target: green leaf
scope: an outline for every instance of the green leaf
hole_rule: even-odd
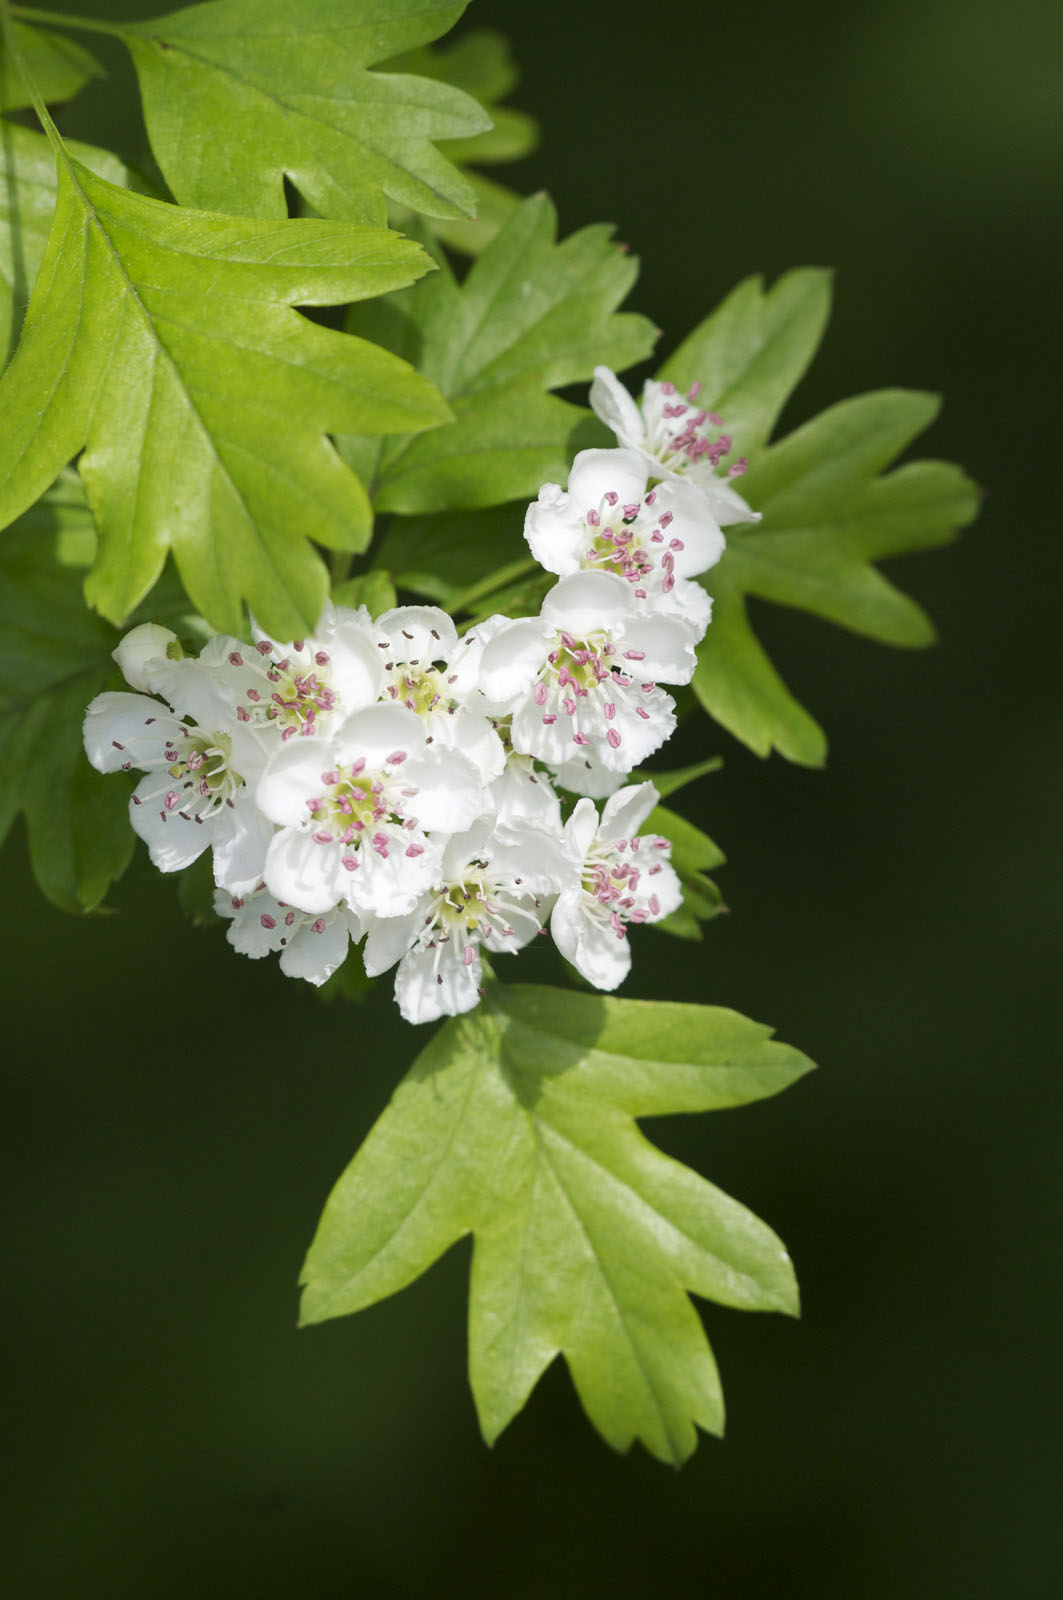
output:
[[[472,211],[475,198],[467,181],[433,143],[480,133],[491,121],[472,98],[446,84],[422,77],[368,71],[373,65],[435,38],[458,21],[465,4],[425,0],[210,0],[152,21],[122,27],[139,78],[149,139],[171,190],[183,205],[260,217],[286,217],[284,178],[290,179],[320,215],[379,225],[385,222],[385,197],[432,216],[453,217]]]
[[[46,136],[14,124],[0,121],[0,156],[3,165],[0,180],[0,364],[5,363],[15,344],[31,290],[40,267],[55,212],[57,184],[55,157]],[[66,146],[72,156],[92,171],[114,183],[125,184],[129,177],[123,163],[110,152],[72,141]]]
[[[797,1293],[790,1262],[778,1238],[742,1206],[650,1144],[635,1127],[634,1117],[730,1107],[777,1093],[812,1065],[797,1052],[768,1040],[771,1031],[721,1008],[617,1000],[532,986],[491,990],[491,1007],[448,1022],[418,1058],[330,1197],[306,1262],[302,1321],[308,1324],[360,1309],[406,1286],[467,1232],[475,1233],[470,1299],[470,1375],[483,1435],[491,1443],[520,1409],[554,1355],[563,1353],[588,1416],[610,1444],[623,1451],[638,1437],[657,1458],[679,1464],[696,1446],[696,1426],[722,1432],[723,1404],[716,1367],[689,1292],[740,1308],[797,1313]]]
[[[449,248],[469,256],[478,256],[490,245],[510,220],[521,204],[521,196],[507,187],[471,169],[466,173],[475,195],[475,213],[473,217],[433,222],[433,232]]]
[[[44,102],[52,105],[69,100],[90,80],[104,78],[105,74],[99,62],[87,51],[71,40],[20,22],[12,22],[15,47],[36,84]],[[27,107],[32,103],[26,82],[17,65],[6,50],[0,36],[0,111],[6,112]]]
[[[656,334],[645,317],[614,312],[635,279],[638,264],[611,241],[611,228],[588,226],[557,245],[555,211],[545,194],[525,201],[459,284],[446,266],[421,286],[351,313],[350,328],[412,360],[451,402],[456,420],[434,439],[394,439],[368,452],[362,440],[343,446],[361,473],[372,473],[374,507],[409,514],[480,508],[535,495],[543,481],[566,478],[574,450],[601,439],[600,425],[581,408],[564,402],[546,391],[589,378],[599,361],[622,369],[648,354]]]
[[[375,569],[367,573],[346,580],[333,588],[332,599],[337,604],[355,609],[364,605],[374,617],[394,607],[398,601],[390,575],[386,571]]]
[[[723,763],[722,757],[712,757],[682,768],[669,771],[643,770],[632,773],[628,781],[634,783],[647,781],[652,782],[660,798],[664,799],[702,777],[722,769]]]
[[[826,738],[782,683],[751,633],[745,596],[796,607],[884,643],[912,648],[932,643],[935,631],[924,612],[871,565],[878,559],[948,543],[977,512],[976,487],[954,465],[925,461],[909,463],[883,477],[878,475],[935,417],[939,404],[934,396],[889,389],[837,404],[754,459],[742,487],[748,502],[762,513],[762,523],[729,528],[727,550],[718,567],[702,580],[714,596],[713,621],[701,647],[693,688],[706,709],[761,756],[774,749],[807,766],[823,763]]]
[[[784,275],[766,293],[759,275],[744,280],[688,337],[663,365],[656,377],[673,382],[685,392],[697,380],[703,384],[699,404],[722,415],[738,455],[747,455],[765,442],[787,398],[805,372],[819,345],[830,313],[831,274],[820,269],[796,269]]]
[[[171,548],[193,603],[221,631],[240,632],[243,597],[276,637],[293,637],[315,624],[327,593],[327,573],[308,541],[346,550],[365,548],[371,523],[364,490],[330,445],[327,432],[432,426],[449,413],[430,383],[384,351],[300,317],[293,305],[328,305],[378,293],[413,280],[428,264],[417,246],[385,231],[320,220],[258,221],[192,212],[130,193],[96,177],[56,143],[59,203],[18,351],[0,383],[0,527],[28,507],[84,445],[79,467],[97,522],[100,550],[86,589],[90,602],[119,623],[152,587]]]
[[[386,71],[413,72],[448,83],[476,98],[491,118],[491,127],[467,139],[445,142],[440,148],[457,163],[476,195],[473,217],[432,220],[432,232],[449,247],[476,256],[493,240],[519,204],[519,195],[473,169],[470,165],[491,165],[520,159],[536,148],[540,137],[537,122],[525,113],[499,104],[517,83],[518,74],[505,37],[489,30],[472,31],[441,48],[428,46],[383,64]],[[391,213],[393,224],[404,229],[407,212],[396,210]]]
[[[118,640],[117,631],[84,609],[79,572],[61,564],[53,549],[69,524],[73,504],[65,482],[55,496],[46,496],[0,543],[0,839],[21,810],[25,812],[31,861],[39,886],[53,903],[67,911],[93,910],[128,863],[135,841],[128,819],[129,784],[93,772],[83,755],[81,729],[87,703],[116,675],[110,655]]]
[[[399,586],[427,596],[450,611],[458,610],[456,602],[487,578],[493,583],[496,577],[501,581],[536,569],[523,536],[524,504],[509,504],[474,512],[447,513],[393,520],[378,548],[376,560],[393,573]]]

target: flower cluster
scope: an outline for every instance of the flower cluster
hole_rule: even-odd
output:
[[[688,683],[709,617],[709,598],[693,580],[724,550],[720,524],[754,515],[715,471],[731,446],[724,436],[704,445],[714,419],[664,385],[648,385],[641,413],[611,373],[599,368],[591,401],[621,437],[618,449],[584,451],[575,459],[566,490],[548,483],[527,511],[525,535],[536,560],[557,578],[536,617],[491,616],[459,638],[453,619],[436,606],[402,606],[379,615],[327,604],[314,636],[280,643],[255,627],[252,642],[216,635],[196,657],[186,656],[174,633],[151,623],[131,631],[114,653],[132,692],[102,693],[89,705],[84,728],[85,751],[98,771],[142,771],[130,805],[132,825],[161,871],[180,870],[211,850],[218,912],[229,920],[228,941],[252,959],[277,952],[284,973],[322,984],[360,941],[370,977],[396,967],[395,992],[403,1017],[418,1022],[471,1009],[481,992],[483,952],[515,952],[548,929],[562,954],[597,988],[614,989],[629,969],[628,927],[665,917],[681,903],[667,839],[639,832],[658,800],[652,784],[625,781],[675,728],[674,702],[664,686]],[[559,789],[575,798],[564,822]]]

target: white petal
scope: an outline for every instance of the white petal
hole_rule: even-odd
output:
[[[452,714],[433,715],[429,720],[428,727],[435,751],[458,750],[476,769],[482,784],[489,784],[503,772],[506,764],[506,752],[501,740],[486,717],[464,707],[460,707]]]
[[[321,798],[328,790],[323,778],[334,766],[334,754],[325,740],[297,738],[279,747],[270,759],[255,791],[255,803],[270,820],[282,826],[296,827],[305,822],[310,814],[308,800]]]
[[[602,840],[628,839],[636,835],[640,827],[659,802],[659,794],[651,781],[640,784],[627,786],[614,794],[603,808],[599,836]]]
[[[350,903],[355,909],[387,918],[407,915],[413,910],[419,898],[437,882],[442,848],[438,840],[426,840],[422,834],[417,840],[399,829],[383,827],[379,831],[389,835],[388,856],[382,856],[368,844],[361,845],[357,852],[358,870],[350,874],[347,892]],[[410,857],[404,852],[411,847],[420,849],[422,854]]]
[[[712,614],[712,597],[694,580],[679,578],[668,595],[658,593],[652,594],[642,607],[644,613],[653,613],[676,616],[694,631],[695,637],[700,641],[704,636],[710,623]]]
[[[556,946],[564,958],[574,965],[577,961],[581,928],[581,907],[583,892],[579,886],[573,886],[562,891],[552,911],[550,922],[550,932]]]
[[[479,682],[481,691],[492,704],[507,707],[530,687],[547,656],[552,635],[552,629],[539,618],[525,618],[510,622],[500,628],[488,641],[481,656]]]
[[[570,502],[581,523],[589,509],[596,509],[609,492],[618,496],[617,517],[622,517],[622,506],[642,501],[646,491],[647,471],[644,457],[636,451],[628,449],[588,449],[577,453],[569,476],[568,491]],[[608,509],[602,512],[603,523],[609,521]]]
[[[409,752],[422,750],[425,742],[426,728],[421,718],[405,707],[389,704],[376,704],[356,712],[345,720],[331,738],[337,761],[343,764],[363,756],[370,771],[386,764],[388,756],[397,750]]]
[[[650,914],[650,920],[655,921],[674,912],[682,902],[682,890],[681,883],[673,867],[666,860],[659,863],[660,871],[652,876],[646,876],[640,882],[638,894],[640,901],[647,904],[651,893],[659,900],[659,910]]]
[[[534,769],[533,763],[527,757],[513,756],[508,759],[504,772],[490,786],[487,801],[488,809],[502,820],[530,819],[550,828],[561,828],[560,803],[545,773]]]
[[[576,516],[570,507],[566,498],[563,506],[544,505],[541,501],[530,504],[525,515],[524,535],[533,556],[545,570],[561,575],[578,571],[588,540],[588,533],[581,518]]]
[[[123,691],[101,693],[90,702],[83,725],[84,748],[91,764],[100,772],[112,772],[124,769],[128,764],[142,770],[162,764],[165,744],[183,734],[183,726],[159,701],[143,695]]]
[[[262,880],[266,856],[274,831],[272,823],[259,811],[251,796],[245,791],[235,798],[232,807],[223,807],[218,814],[213,829],[213,868],[216,885],[238,896],[248,894]]]
[[[618,651],[617,663],[637,681],[662,681],[673,684],[684,684],[690,681],[697,666],[696,646],[698,641],[691,627],[679,617],[658,613],[626,618],[614,634]],[[635,653],[634,660],[627,652]]]
[[[426,668],[434,662],[447,662],[459,646],[456,629],[451,617],[440,608],[428,606],[396,607],[382,614],[375,624],[378,640],[388,642],[390,653],[378,649],[378,654],[385,660],[414,663]]]
[[[685,480],[695,486],[704,498],[715,521],[722,527],[740,523],[756,523],[761,521],[761,514],[752,510],[742,496],[724,479],[717,475],[708,462],[702,461],[691,467],[685,474]]]
[[[622,444],[636,447],[645,441],[645,425],[638,405],[613,372],[605,366],[596,366],[589,396],[590,406],[605,425],[613,430]]]
[[[214,908],[217,914],[231,919],[226,939],[237,952],[251,959],[260,959],[279,949],[284,936],[283,921],[285,913],[275,898],[265,891],[250,895],[238,905],[233,903],[236,898],[224,890],[217,889],[214,898]]]
[[[669,480],[659,485],[655,495],[654,514],[658,517],[670,511],[673,519],[663,531],[667,541],[677,540],[683,548],[672,551],[676,577],[692,577],[708,569],[718,561],[725,548],[726,541],[702,494],[686,478]]]
[[[158,794],[157,776],[153,774],[141,780],[130,803],[130,820],[135,832],[147,844],[152,862],[160,871],[169,872],[183,869],[196,860],[212,841],[212,828],[210,822],[198,824],[179,815],[176,809],[167,811]]]
[[[613,771],[605,767],[591,747],[586,747],[580,755],[571,757],[557,766],[554,772],[554,780],[561,787],[575,794],[601,799],[611,795],[624,781],[627,771]]]
[[[387,917],[373,917],[369,922],[363,953],[365,971],[369,977],[375,977],[392,967],[411,947],[422,927],[432,901],[431,894],[422,897],[412,911],[403,916]]]
[[[578,638],[600,631],[608,632],[631,611],[632,603],[629,587],[624,580],[614,574],[596,571],[584,571],[562,578],[545,596],[541,610],[542,619],[556,630],[567,630]]]
[[[395,996],[404,1019],[414,1023],[431,1021],[445,1015],[456,1015],[474,1008],[479,1000],[479,987],[482,980],[482,965],[477,952],[471,964],[465,965],[463,946],[450,941],[431,950],[409,952],[400,963],[395,982]]]
[[[565,826],[565,844],[572,858],[582,863],[595,839],[599,824],[598,812],[591,798],[581,798],[577,803]]]
[[[330,658],[324,663],[314,662],[319,680],[335,693],[345,714],[374,703],[383,688],[384,678],[382,655],[363,627],[350,623],[338,627],[333,637],[323,641],[323,649],[315,649],[314,655],[325,654]]]
[[[345,898],[347,875],[341,865],[337,846],[317,844],[309,833],[286,827],[276,833],[268,849],[263,876],[270,892],[288,905],[315,915],[327,912]]]
[[[413,755],[403,764],[402,773],[405,786],[416,787],[419,792],[404,802],[409,813],[417,817],[422,828],[431,831],[457,832],[469,826],[486,809],[487,799],[481,774],[464,756],[455,751],[441,751],[439,755]]]
[[[647,694],[639,694],[637,703],[649,716],[640,718],[633,702],[626,698],[617,698],[615,716],[612,726],[621,737],[615,749],[603,741],[597,747],[597,753],[603,765],[615,772],[627,774],[649,757],[671,736],[677,726],[672,698],[663,690],[655,689]]]
[[[340,914],[327,919],[323,928],[315,933],[313,923],[303,921],[281,953],[279,965],[286,976],[303,979],[317,986],[322,985],[343,962],[348,953],[349,933],[347,924]]]
[[[576,957],[573,963],[584,977],[598,989],[609,991],[615,989],[628,974],[631,964],[630,947],[626,936],[618,937],[615,931],[608,923],[597,918],[584,916],[581,920],[581,928]]]

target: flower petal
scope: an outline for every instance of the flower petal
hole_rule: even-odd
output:
[[[642,415],[636,402],[611,369],[600,365],[595,368],[589,395],[590,406],[601,421],[615,433],[622,445],[637,447],[644,442],[646,430]]]
[[[641,502],[646,492],[648,474],[644,457],[634,449],[589,449],[581,451],[575,457],[569,477],[568,494],[573,510],[582,522],[588,510],[599,508],[606,495],[612,493],[617,496],[619,518],[625,505]],[[603,512],[603,522],[609,519]]]
[[[125,769],[129,765],[143,771],[164,764],[164,749],[167,743],[184,734],[183,726],[159,701],[143,695],[122,691],[101,693],[92,700],[87,710],[83,726],[83,743],[89,762],[100,772],[112,772]]]
[[[410,951],[401,962],[395,979],[395,995],[403,1019],[413,1023],[432,1021],[444,1015],[456,1015],[473,1009],[479,1001],[479,987],[482,981],[482,964],[477,951],[471,963],[465,964],[463,948],[451,940],[432,949]]]

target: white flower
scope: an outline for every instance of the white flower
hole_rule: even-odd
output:
[[[503,623],[485,645],[480,666],[480,687],[499,715],[511,714],[510,737],[514,749],[560,769],[575,755],[585,754],[612,772],[627,773],[654,752],[676,726],[672,697],[656,686],[658,681],[688,683],[696,665],[696,632],[680,618],[666,614],[644,615],[632,610],[627,583],[617,575],[593,570],[563,577],[544,599],[540,616]]]
[[[520,755],[510,750],[503,772],[488,786],[487,809],[490,814],[509,819],[521,818],[559,833],[562,827],[560,803],[547,774],[538,768],[530,756]]]
[[[272,897],[263,883],[242,897],[223,890],[216,891],[214,905],[216,913],[231,920],[227,933],[228,942],[240,953],[254,960],[279,951],[281,969],[287,976],[302,978],[317,986],[323,984],[346,958],[350,940],[356,942],[363,936],[359,919],[346,905],[338,906],[323,914],[314,915],[297,910]]]
[[[563,888],[553,909],[549,928],[560,953],[592,984],[603,990],[614,990],[630,970],[631,956],[627,936],[627,925],[655,921],[677,909],[683,897],[678,877],[669,863],[670,843],[657,835],[638,836],[638,830],[658,801],[657,791],[650,782],[621,789],[606,802],[600,820],[590,799],[579,800],[565,828],[565,843],[578,865],[579,882]]]
[[[424,722],[427,741],[446,749],[460,750],[479,770],[485,783],[500,775],[506,762],[501,740],[479,706],[469,705],[476,693],[482,640],[475,634],[460,642],[452,619],[440,608],[425,606],[395,608],[379,616],[375,625],[376,644],[384,666],[384,684],[380,696],[415,712]]]
[[[562,835],[525,820],[499,821],[485,817],[447,843],[436,884],[406,916],[377,919],[370,923],[364,953],[367,975],[375,977],[399,961],[394,993],[404,1019],[419,1023],[470,1010],[477,1004],[483,976],[480,946],[495,953],[516,952],[541,931],[549,908],[543,901],[557,893],[572,875],[572,867],[562,849]]]
[[[651,475],[662,479],[682,478],[696,487],[720,527],[740,522],[759,522],[760,517],[717,471],[732,449],[732,440],[723,430],[723,418],[698,406],[699,382],[683,397],[672,383],[649,380],[644,384],[641,410],[611,370],[601,365],[595,368],[589,399],[594,412],[614,431],[621,445],[639,454]],[[740,477],[748,467],[745,458],[738,458],[727,469],[728,479]]]
[[[485,796],[479,773],[461,753],[427,748],[422,720],[404,707],[376,704],[354,714],[329,738],[301,739],[282,745],[272,756],[257,789],[257,804],[280,829],[272,841],[262,876],[273,895],[300,910],[319,915],[344,902],[354,910],[388,917],[405,915],[435,880],[445,837],[468,826],[484,810]]]
[[[355,711],[374,702],[382,691],[384,676],[368,613],[326,605],[315,635],[278,645],[253,625],[254,644],[224,634],[212,637],[197,657],[184,657],[175,641],[166,655],[144,662],[141,658],[149,640],[130,653],[131,663],[149,683],[152,690],[172,702],[177,696],[189,702],[204,696],[225,706],[233,719],[264,736],[268,747],[294,738],[318,735],[336,726]]]
[[[534,557],[548,570],[562,575],[589,568],[612,572],[628,582],[633,609],[671,611],[689,622],[701,636],[708,625],[712,602],[703,588],[690,580],[716,563],[724,549],[724,539],[701,494],[691,484],[672,479],[655,489],[647,489],[648,468],[645,457],[630,449],[581,451],[575,458],[565,493],[557,484],[545,484],[526,514],[524,534]]]
[[[206,706],[218,715],[202,723],[190,724],[147,695],[110,691],[93,698],[82,726],[85,751],[92,765],[101,772],[137,769],[146,772],[130,799],[130,818],[135,832],[146,842],[153,863],[162,871],[176,871],[193,863],[209,846],[213,849],[215,881],[238,894],[258,882],[273,829],[254,804],[253,787],[265,767],[265,751],[250,732],[225,719],[223,707]]]

